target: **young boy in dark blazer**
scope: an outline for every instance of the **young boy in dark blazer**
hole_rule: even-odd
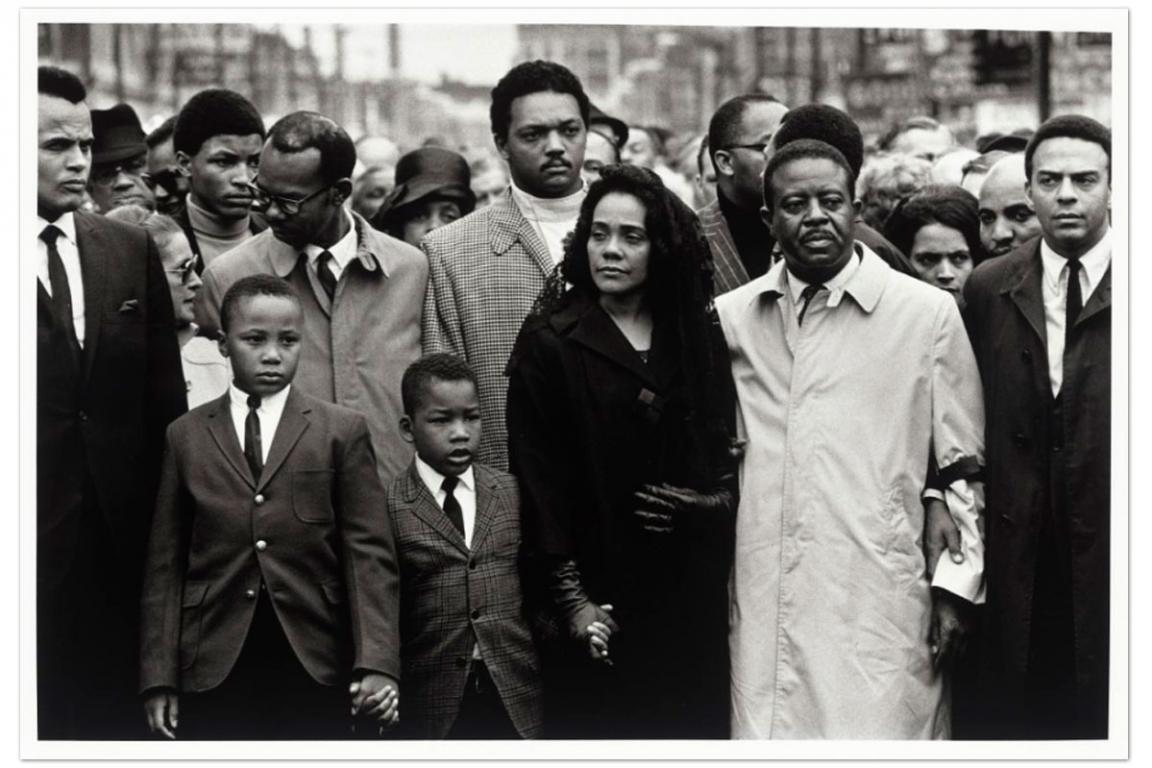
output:
[[[227,394],[186,414],[169,427],[161,481],[149,544],[142,606],[141,685],[149,727],[168,738],[251,739],[348,738],[351,728],[350,709],[388,724],[396,719],[399,693],[398,574],[392,532],[365,419],[354,411],[308,397],[291,386],[299,357],[302,317],[299,301],[287,282],[266,274],[236,281],[223,300],[221,352],[231,360],[234,380]]]
[[[539,663],[524,610],[519,574],[520,506],[518,486],[512,475],[472,462],[480,444],[481,422],[475,375],[463,360],[446,353],[423,357],[407,369],[402,380],[402,433],[417,449],[412,465],[389,486],[387,500],[399,555],[401,578],[401,651],[405,696],[401,733],[410,738],[489,739],[535,738],[542,725],[542,695],[539,678]]]

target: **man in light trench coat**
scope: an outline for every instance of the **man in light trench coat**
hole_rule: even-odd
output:
[[[778,150],[765,169],[764,215],[785,256],[767,274],[717,299],[717,308],[731,354],[741,429],[747,442],[741,470],[731,614],[732,734],[734,738],[948,738],[950,726],[945,681],[948,665],[961,645],[974,603],[983,602],[983,549],[979,522],[983,492],[977,478],[983,462],[983,419],[980,381],[973,353],[955,303],[947,293],[891,270],[873,251],[854,239],[854,174],[841,153],[826,143],[800,139]],[[921,498],[930,458],[934,458],[949,513],[960,532],[961,563],[943,553],[930,580],[922,548],[926,518]]]

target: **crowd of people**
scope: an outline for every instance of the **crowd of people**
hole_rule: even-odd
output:
[[[149,134],[129,104],[93,110],[76,75],[46,64],[38,72],[37,719],[40,739],[767,739],[1102,739],[1108,737],[1110,448],[1111,132],[1092,118],[1067,114],[965,147],[936,119],[915,116],[868,146],[853,117],[828,104],[787,105],[767,94],[734,94],[695,137],[603,113],[564,65],[538,60],[514,65],[491,90],[491,151],[349,133],[318,112],[294,111],[270,125],[242,93],[203,89]]]

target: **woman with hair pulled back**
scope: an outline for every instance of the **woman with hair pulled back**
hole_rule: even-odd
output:
[[[535,601],[550,617],[542,638],[548,736],[556,738],[727,738],[728,727],[727,577],[732,555],[735,504],[734,393],[725,343],[713,310],[709,250],[695,216],[651,171],[633,166],[608,166],[591,186],[561,263],[522,328],[510,361],[507,418],[511,467],[522,487],[524,539],[541,587]]]

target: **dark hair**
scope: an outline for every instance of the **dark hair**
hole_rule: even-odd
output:
[[[883,233],[900,251],[911,256],[916,234],[926,225],[937,223],[960,232],[965,241],[974,264],[980,263],[986,256],[980,237],[980,224],[977,198],[961,187],[954,185],[929,185],[894,208],[884,224]]]
[[[150,150],[163,143],[173,136],[177,116],[173,115],[167,119],[145,137],[145,143]]]
[[[73,73],[58,67],[47,65],[41,65],[38,69],[38,94],[62,98],[73,104],[84,102],[87,96],[87,91],[81,80]]]
[[[246,136],[256,134],[265,139],[265,130],[263,120],[253,104],[242,95],[227,89],[215,88],[201,91],[193,95],[178,113],[173,133],[174,150],[183,152],[191,156],[199,152],[204,143],[215,136],[224,135]]]
[[[272,146],[282,153],[297,153],[314,147],[320,151],[320,170],[323,181],[330,185],[351,176],[356,162],[355,146],[349,136],[339,124],[327,117],[312,111],[297,111],[283,117],[270,128],[268,136]]]
[[[434,353],[422,357],[408,367],[403,374],[401,384],[401,398],[404,413],[411,416],[422,403],[432,381],[458,382],[467,381],[478,389],[477,377],[471,367],[460,357],[446,353]]]
[[[847,178],[849,199],[853,197],[855,182],[855,176],[850,165],[841,152],[831,145],[824,142],[810,139],[798,139],[777,150],[770,159],[765,169],[763,179],[763,195],[766,208],[771,212],[774,208],[772,185],[772,178],[777,169],[786,164],[805,158],[820,158],[830,160],[844,170]]]
[[[717,108],[710,121],[707,133],[710,157],[715,161],[715,151],[726,150],[731,143],[738,140],[742,119],[750,104],[757,103],[780,103],[774,96],[757,93],[737,95],[726,101]]]
[[[830,145],[840,152],[849,165],[853,179],[857,178],[863,165],[864,145],[862,134],[856,122],[846,113],[834,107],[822,104],[807,104],[789,110],[781,119],[781,123],[772,140],[777,150],[790,143],[802,139],[817,140]]]
[[[537,60],[518,64],[501,78],[491,92],[490,120],[492,134],[500,141],[506,140],[511,120],[511,105],[516,98],[535,93],[548,91],[571,95],[576,99],[584,125],[589,125],[590,102],[579,79],[566,67],[550,61]]]
[[[220,316],[220,325],[223,332],[227,333],[232,317],[241,300],[258,296],[270,296],[287,298],[301,306],[300,298],[294,289],[286,280],[271,274],[260,273],[244,277],[236,281],[226,292],[221,303]]]
[[[1041,125],[1029,140],[1024,152],[1026,178],[1031,181],[1033,168],[1032,163],[1033,156],[1038,146],[1045,140],[1062,137],[1074,138],[1098,144],[1103,148],[1107,156],[1107,169],[1111,181],[1111,133],[1109,129],[1094,119],[1081,115],[1070,114],[1052,117]]]
[[[881,138],[878,143],[878,147],[882,150],[888,150],[899,136],[912,130],[923,130],[934,131],[947,127],[931,117],[922,115],[916,115],[908,118],[890,128]]]

